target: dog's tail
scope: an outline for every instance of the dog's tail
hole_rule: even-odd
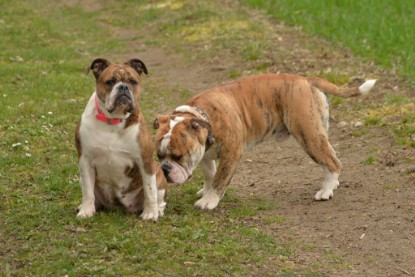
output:
[[[348,97],[363,95],[370,91],[374,86],[377,80],[368,80],[358,87],[351,87],[341,88],[330,82],[324,79],[316,77],[307,77],[308,82],[313,86],[317,88],[326,93],[332,94],[338,96],[347,98]]]

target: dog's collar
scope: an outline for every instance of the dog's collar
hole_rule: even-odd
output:
[[[95,106],[97,110],[98,114],[96,114],[96,119],[106,123],[110,125],[115,125],[120,123],[124,120],[121,118],[108,118],[99,106],[98,99],[97,95],[95,95]]]
[[[200,108],[195,106],[190,106],[197,111],[209,124],[209,118],[205,112]]]
[[[180,106],[175,109],[175,112],[188,113],[190,113],[196,116],[200,115],[201,116],[202,116],[205,121],[209,123],[210,123],[209,118],[207,115],[201,108],[194,106],[182,105],[184,106]]]

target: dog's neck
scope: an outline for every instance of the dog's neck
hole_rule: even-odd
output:
[[[98,97],[99,96],[95,95],[95,107],[97,110],[96,119],[100,121],[104,122],[110,125],[115,125],[120,123],[123,122],[123,118],[108,118],[102,110],[100,106]]]
[[[209,119],[208,115],[200,108],[195,106],[183,105],[178,107],[175,110],[175,112],[184,113],[189,113],[193,115],[198,118],[200,118],[204,120],[209,123],[210,122]]]

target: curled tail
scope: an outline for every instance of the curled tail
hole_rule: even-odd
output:
[[[370,91],[372,89],[376,82],[376,80],[369,80],[362,84],[361,86],[357,87],[351,87],[341,88],[330,82],[324,79],[316,77],[307,77],[308,82],[313,86],[326,93],[332,94],[338,96],[347,98],[348,97],[363,95]]]

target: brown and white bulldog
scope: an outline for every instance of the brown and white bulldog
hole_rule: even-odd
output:
[[[138,103],[140,92],[140,76],[143,72],[148,73],[145,65],[141,60],[132,59],[123,64],[112,64],[104,59],[95,59],[90,67],[96,79],[96,89],[90,98],[76,130],[76,143],[79,160],[80,182],[82,190],[82,203],[78,208],[79,212],[76,217],[84,218],[91,217],[99,209],[105,207],[109,208],[119,206],[129,212],[143,211],[140,217],[145,220],[157,220],[159,215],[162,216],[166,204],[164,200],[167,187],[167,183],[159,165],[153,159],[154,146]]]
[[[287,74],[263,74],[244,78],[225,85],[208,90],[195,96],[184,105],[176,108],[172,115],[159,115],[153,126],[156,130],[156,148],[158,157],[168,182],[180,184],[188,180],[196,166],[200,163],[205,179],[203,189],[196,194],[202,197],[195,203],[195,207],[212,210],[217,206],[227,187],[244,152],[268,138],[273,137],[278,141],[284,140],[292,135],[314,161],[323,167],[324,179],[321,189],[313,196],[317,200],[329,200],[333,195],[333,191],[337,188],[341,164],[328,140],[329,115],[328,102],[324,92],[343,97],[357,96],[367,93],[374,85],[376,80],[367,81],[359,87],[347,88],[340,88],[324,79]],[[216,168],[216,158],[220,162]]]

